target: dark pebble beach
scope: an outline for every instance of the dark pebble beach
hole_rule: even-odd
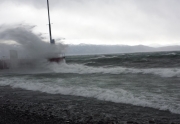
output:
[[[180,124],[180,114],[174,114],[168,111],[164,111],[146,107],[135,106],[127,104],[117,103],[110,102],[97,100],[93,98],[88,98],[75,96],[71,96],[58,94],[49,94],[36,91],[30,91],[17,88],[18,89],[14,89],[10,87],[6,86],[5,87],[1,86],[0,89],[0,124]]]

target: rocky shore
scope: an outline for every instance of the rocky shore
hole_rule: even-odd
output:
[[[109,102],[102,101],[91,98],[87,98],[74,96],[70,96],[57,94],[50,94],[33,91],[31,91],[20,89],[14,89],[7,87],[0,87],[0,124],[59,124],[180,124],[180,115],[171,113],[168,111],[162,111],[155,109],[151,108],[134,106],[125,104]]]

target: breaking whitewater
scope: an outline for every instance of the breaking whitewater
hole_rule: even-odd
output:
[[[105,55],[83,56],[70,56],[66,57],[66,61],[59,64],[53,63],[48,63],[42,62],[41,66],[42,68],[37,69],[9,70],[1,71],[0,76],[0,86],[10,86],[14,88],[20,88],[28,90],[44,92],[50,94],[59,94],[77,96],[90,97],[95,98],[99,100],[106,101],[110,101],[116,103],[122,103],[131,104],[136,106],[140,106],[153,108],[161,110],[167,110],[173,113],[180,114],[180,82],[180,52],[160,52],[156,53],[139,53],[127,54]]]

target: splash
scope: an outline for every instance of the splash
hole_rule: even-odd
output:
[[[55,45],[51,45],[50,43],[46,42],[44,42],[41,34],[38,35],[38,34],[33,33],[33,28],[36,26],[22,25],[15,25],[11,26],[3,25],[4,26],[0,26],[0,55],[1,57],[4,56],[8,57],[9,53],[10,52],[8,51],[13,49],[17,51],[19,56],[19,57],[23,58],[34,59],[44,59],[52,57],[56,57],[60,55],[58,54],[64,53],[66,46],[60,43]],[[16,42],[13,44],[8,42],[13,41]]]

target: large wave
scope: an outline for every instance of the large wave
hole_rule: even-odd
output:
[[[41,73],[64,73],[83,74],[116,74],[114,75],[123,74],[140,74],[147,75],[147,74],[170,78],[173,77],[180,77],[180,68],[140,68],[131,68],[118,66],[108,67],[99,67],[87,66],[83,64],[67,64],[65,60],[64,60],[60,63],[51,63],[44,59],[45,60],[38,61],[34,61],[35,65],[33,68],[21,68],[5,70],[1,70],[0,74],[11,73],[18,73],[27,74],[34,73],[32,74]]]
[[[50,68],[56,73],[69,73],[86,74],[94,74],[98,73],[105,74],[126,74],[130,73],[135,74],[151,74],[163,77],[180,77],[180,68],[149,68],[143,69],[133,68],[119,67],[121,66],[113,67],[94,67],[88,66],[81,64],[69,64],[63,63],[59,65],[55,63],[51,64],[50,63]]]
[[[122,67],[118,66],[114,67],[96,67],[88,66],[81,64],[68,64],[64,61],[63,61],[60,63],[51,63],[46,60],[42,61],[37,61],[35,67],[31,68],[21,68],[5,70],[1,71],[0,74],[14,73],[14,74],[18,73],[19,74],[28,74],[47,73],[60,73],[65,74],[69,73],[76,74],[112,74],[116,75],[123,74],[136,74],[149,75],[147,74],[158,76],[167,78],[176,77],[180,77],[180,68],[144,68],[146,69],[132,68]]]

